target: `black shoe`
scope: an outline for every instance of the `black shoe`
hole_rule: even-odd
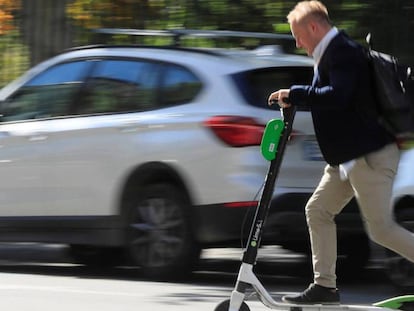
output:
[[[295,295],[282,296],[282,301],[293,304],[339,304],[340,300],[339,291],[335,288],[329,288],[325,287],[315,284],[311,284],[305,291],[299,294]]]

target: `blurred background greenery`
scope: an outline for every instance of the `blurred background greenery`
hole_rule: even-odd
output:
[[[110,37],[96,34],[92,30],[98,28],[170,29],[175,28],[289,33],[289,27],[285,17],[297,1],[257,0],[0,0],[0,86],[4,85],[32,66],[70,47],[95,43],[103,43],[167,44],[169,39],[159,38],[127,37],[120,35]],[[402,63],[414,64],[414,0],[324,0],[333,21],[338,27],[347,31],[350,36],[362,43],[369,31],[373,34],[374,48],[397,56]],[[219,39],[214,43],[223,46],[244,46],[251,47],[264,43],[250,39],[232,39]],[[185,40],[185,45],[212,46],[212,42],[206,39]]]

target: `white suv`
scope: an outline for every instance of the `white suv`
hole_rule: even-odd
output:
[[[312,73],[312,63],[308,58],[280,53],[270,56],[252,51],[210,50],[169,47],[100,46],[76,48],[38,65],[0,91],[0,241],[20,242],[25,241],[69,244],[76,259],[83,262],[110,263],[126,250],[133,263],[142,267],[145,274],[152,277],[170,277],[183,275],[191,269],[198,258],[201,248],[215,246],[228,246],[239,242],[243,226],[245,235],[249,225],[244,222],[248,209],[255,207],[268,165],[261,157],[258,147],[265,123],[271,118],[279,116],[279,112],[269,110],[266,103],[268,94],[273,90],[296,83],[308,83]],[[300,169],[295,164],[282,172],[280,183],[286,182],[291,186],[289,170],[300,173],[309,188],[313,188],[316,181],[308,179],[307,169],[315,170],[313,166]],[[308,112],[299,112],[295,121],[303,127],[300,133],[304,138],[313,136]]]

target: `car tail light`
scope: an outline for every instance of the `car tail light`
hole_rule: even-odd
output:
[[[224,203],[224,207],[229,208],[238,208],[255,207],[258,205],[258,201],[243,201],[241,202],[234,202]]]
[[[234,147],[240,147],[260,145],[264,129],[264,125],[257,122],[254,118],[239,116],[214,116],[204,122],[204,125],[212,130],[215,135],[228,145]]]

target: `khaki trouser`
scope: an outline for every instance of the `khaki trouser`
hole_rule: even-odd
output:
[[[335,217],[354,196],[357,200],[366,229],[371,239],[377,243],[386,247],[414,262],[414,235],[394,222],[390,205],[393,182],[397,170],[399,159],[399,150],[395,144],[390,144],[378,151],[369,154],[363,157],[356,159],[355,164],[348,173],[348,180],[340,180],[339,167],[327,165],[324,174],[316,190],[306,205],[306,214],[312,249],[312,258],[314,273],[314,282],[320,285],[328,287],[336,287],[336,275],[337,243]]]

